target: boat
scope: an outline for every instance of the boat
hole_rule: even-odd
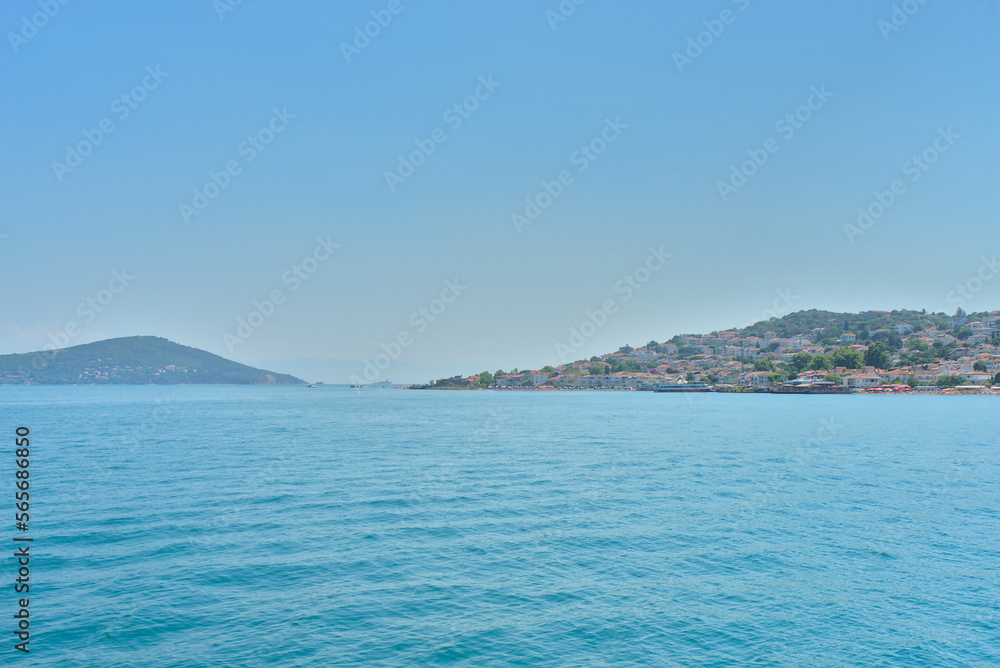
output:
[[[698,380],[693,382],[685,382],[665,383],[657,384],[654,388],[654,392],[710,392],[711,388],[705,383]]]

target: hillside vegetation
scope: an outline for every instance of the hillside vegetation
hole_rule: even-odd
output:
[[[290,375],[274,373],[237,363],[199,349],[181,345],[160,337],[139,336],[113,339],[56,350],[0,356],[0,384],[305,384],[302,380]]]

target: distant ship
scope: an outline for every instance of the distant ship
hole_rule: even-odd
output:
[[[658,384],[654,387],[654,392],[709,392],[713,390],[704,382],[697,381],[697,382],[664,383]]]

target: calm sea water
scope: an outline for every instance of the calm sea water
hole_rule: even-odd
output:
[[[13,652],[13,558],[3,559],[0,635],[3,665],[62,666],[771,666],[1000,666],[1000,504],[999,402],[994,398],[456,392],[240,387],[0,387],[0,427],[11,450],[16,425],[32,428],[31,655]],[[0,463],[2,489],[13,490],[12,451]],[[4,531],[8,548],[14,535],[12,506]]]

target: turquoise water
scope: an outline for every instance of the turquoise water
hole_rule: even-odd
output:
[[[457,392],[240,387],[0,387],[0,428],[12,449],[15,426],[26,423],[32,429],[32,653],[25,658],[12,651],[13,559],[4,559],[0,663],[39,666],[509,666],[1000,666],[1000,463],[996,398]],[[0,484],[11,490],[13,456],[4,456]]]

